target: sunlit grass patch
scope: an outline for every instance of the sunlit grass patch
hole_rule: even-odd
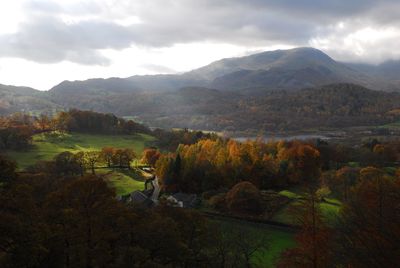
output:
[[[155,140],[155,138],[146,134],[126,135],[112,135],[92,134],[72,133],[70,134],[38,134],[33,136],[33,142],[32,149],[25,151],[9,151],[8,154],[11,158],[17,161],[19,169],[23,169],[41,160],[50,160],[54,158],[54,156],[62,152],[67,151],[74,153],[81,151],[100,150],[104,147],[129,148],[133,149],[137,155],[140,155],[147,144]]]
[[[111,169],[99,169],[95,171],[97,174],[102,176],[103,179],[107,182],[109,186],[115,189],[117,195],[125,195],[130,193],[136,190],[144,190],[144,183],[143,179],[139,177],[134,177],[136,176],[134,173],[126,172],[116,169],[115,170]]]

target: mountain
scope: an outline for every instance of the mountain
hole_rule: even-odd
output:
[[[126,78],[94,79],[83,81],[65,81],[50,90],[55,98],[67,101],[70,94],[91,95],[95,94],[106,95],[117,93],[121,94],[144,91],[151,92],[158,92],[173,91],[185,87],[204,87],[225,90],[241,90],[253,92],[255,88],[261,91],[277,89],[296,89],[319,86],[326,84],[345,82],[359,84],[370,88],[388,90],[389,86],[381,79],[375,79],[374,76],[342,63],[337,62],[321,51],[313,48],[294,48],[296,49],[270,51],[254,54],[249,56],[223,59],[212,63],[208,65],[182,74],[133,76]]]
[[[0,85],[0,115],[5,115],[17,112],[24,112],[37,113],[53,111],[57,109],[61,109],[62,107],[51,101],[47,93],[40,91],[27,87],[20,87],[4,85]]]
[[[377,65],[368,64],[364,64],[348,63],[346,65],[353,69],[357,70],[366,74],[378,80],[383,84],[388,84],[388,88],[392,90],[396,90],[400,88],[400,60],[389,60]]]
[[[283,70],[292,71],[318,67],[328,73],[336,74],[337,77],[345,77],[349,79],[352,79],[348,73],[349,71],[353,74],[355,72],[348,67],[335,61],[321,51],[313,48],[303,47],[286,50],[269,51],[255,54],[249,56],[234,58],[223,59],[212,63],[199,69],[188,72],[187,74],[211,80],[230,74],[242,71],[260,71]]]

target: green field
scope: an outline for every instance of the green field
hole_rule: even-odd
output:
[[[295,246],[294,233],[290,231],[286,231],[279,228],[267,226],[268,225],[254,223],[244,222],[225,220],[219,220],[223,226],[225,225],[235,229],[242,229],[246,231],[246,233],[250,232],[254,232],[261,236],[266,236],[267,245],[267,249],[263,250],[260,250],[254,254],[252,260],[253,264],[257,267],[275,267],[276,261],[284,250]]]
[[[120,196],[128,194],[136,190],[144,190],[144,179],[141,175],[134,171],[122,170],[114,169],[116,170],[110,169],[97,169],[95,174],[101,175],[106,182],[107,182],[109,186],[115,189],[116,194]]]
[[[254,263],[259,264],[259,267],[275,267],[276,260],[277,260],[283,251],[287,249],[295,246],[294,234],[290,232],[286,232],[278,229],[271,228],[266,231],[268,239],[269,247],[268,249],[258,252],[254,258]]]
[[[400,128],[400,121],[398,121],[397,122],[386,124],[379,127],[394,129],[392,128],[396,129]]]
[[[33,136],[33,148],[27,151],[9,151],[7,154],[13,159],[17,161],[19,169],[23,169],[35,163],[40,160],[51,160],[56,155],[65,151],[69,151],[74,153],[79,151],[98,150],[108,146],[119,148],[130,148],[135,150],[136,154],[140,155],[148,143],[152,142],[155,138],[151,136],[143,134],[131,135],[109,135],[91,134],[72,133],[60,135],[38,134]]]
[[[301,198],[304,198],[301,194],[293,192],[288,190],[284,190],[279,193],[291,199],[290,203],[289,203],[282,208],[273,216],[272,220],[278,222],[288,224],[296,224],[296,220],[292,217],[291,209],[292,207],[298,205]],[[322,216],[328,225],[334,224],[337,219],[338,214],[339,214],[342,203],[338,200],[333,198],[325,198],[324,201],[319,202],[319,206]]]

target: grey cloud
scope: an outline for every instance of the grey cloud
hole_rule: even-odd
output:
[[[50,0],[37,0],[27,2],[24,11],[28,14],[26,23],[21,25],[17,33],[0,37],[0,57],[9,56],[20,57],[40,62],[55,62],[67,60],[84,64],[106,64],[110,62],[98,50],[107,48],[122,49],[134,45],[148,47],[166,47],[174,44],[206,41],[228,43],[250,47],[276,45],[280,44],[298,46],[306,45],[315,37],[330,36],[335,30],[331,27],[340,21],[348,22],[346,32],[352,32],[364,26],[377,26],[398,25],[400,18],[398,12],[400,5],[397,0],[337,0],[333,1],[319,0],[282,0],[278,1],[268,0],[167,0],[131,1],[127,0],[111,1],[86,1],[58,4]],[[92,15],[97,17],[71,24],[66,24],[57,17],[64,14],[71,16],[78,15]],[[124,26],[118,24],[117,20],[126,18],[130,16],[137,16],[143,23]]]
[[[117,49],[121,49],[129,46],[133,38],[132,32],[126,28],[112,23],[97,21],[84,21],[80,23],[69,25],[53,17],[36,17],[33,21],[23,24],[17,33],[0,36],[0,56],[4,57],[9,56],[19,57],[43,63],[53,63],[66,60],[83,64],[97,64],[102,65],[107,64],[110,62],[97,50],[110,48]]]

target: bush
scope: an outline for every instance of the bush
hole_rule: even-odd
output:
[[[245,181],[239,183],[232,187],[232,189],[227,193],[226,198],[226,204],[229,210],[236,212],[250,214],[258,214],[262,212],[262,201],[261,194],[258,188],[249,182]]]
[[[214,209],[221,211],[224,211],[226,208],[225,199],[226,195],[225,193],[221,193],[213,196],[207,201],[208,205]]]

